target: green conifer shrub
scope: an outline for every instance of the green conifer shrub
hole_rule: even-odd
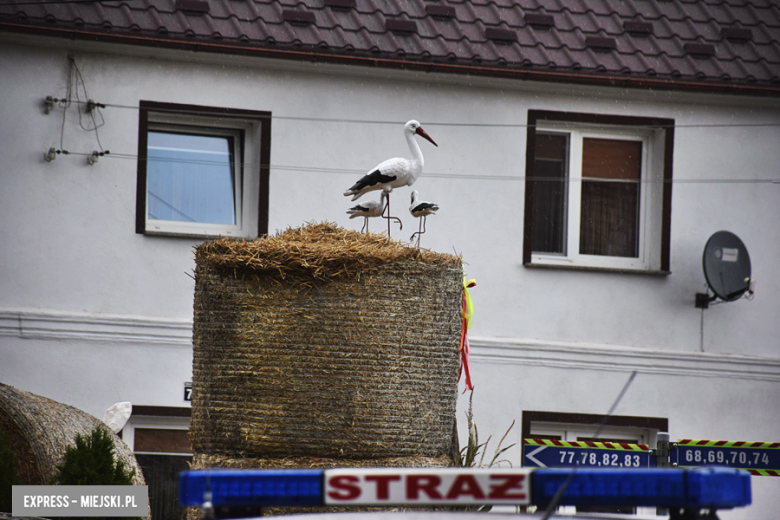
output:
[[[95,428],[88,437],[78,434],[75,440],[76,447],[71,446],[67,447],[62,463],[57,466],[57,470],[53,483],[61,485],[132,485],[136,470],[127,471],[124,462],[120,460],[114,460],[114,442],[107,430],[100,428]]]
[[[98,427],[93,430],[89,436],[78,434],[75,440],[75,447],[71,446],[67,447],[62,463],[58,465],[55,476],[52,483],[59,485],[133,485],[133,478],[136,474],[135,469],[128,471],[123,461],[114,459],[115,445],[111,435],[106,429]],[[86,519],[68,518],[63,520],[106,520],[94,517]]]
[[[0,429],[0,512],[12,512],[12,486],[20,484],[18,476],[18,462],[16,454],[13,450],[11,444],[11,436],[4,430]]]

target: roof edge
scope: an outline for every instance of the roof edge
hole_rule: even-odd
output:
[[[20,24],[0,21],[0,31],[89,41],[193,51],[210,53],[300,61],[314,61],[333,64],[399,69],[460,75],[492,77],[525,81],[548,82],[645,90],[656,90],[767,97],[777,97],[780,93],[780,86],[733,84],[727,84],[666,78],[633,77],[603,74],[603,75],[493,66],[473,65],[381,57],[375,57],[324,52],[320,49],[274,49],[224,43],[183,40],[119,34],[111,34],[55,27],[48,27]]]

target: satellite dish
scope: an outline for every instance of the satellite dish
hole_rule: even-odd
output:
[[[711,297],[707,294],[697,294],[696,307],[707,308],[709,302],[718,298],[726,302],[734,301],[740,298],[748,291],[752,294],[755,282],[751,278],[751,264],[748,252],[743,242],[733,233],[726,231],[718,231],[711,236],[705,246],[703,254],[703,271],[709,288],[715,294]]]

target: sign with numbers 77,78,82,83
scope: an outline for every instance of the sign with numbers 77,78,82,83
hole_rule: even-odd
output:
[[[752,475],[773,476],[780,476],[780,442],[757,442],[678,439],[677,448],[670,453],[671,462],[676,462],[679,467],[720,466],[748,470]]]
[[[523,440],[524,449],[523,466],[528,467],[557,468],[575,467],[612,468],[648,468],[657,466],[655,458],[650,456],[648,446],[641,444],[631,444],[612,442],[578,441],[565,441],[559,440],[527,438]]]

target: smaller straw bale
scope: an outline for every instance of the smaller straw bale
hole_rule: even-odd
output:
[[[20,390],[0,383],[0,428],[9,433],[12,447],[17,456],[19,464],[19,477],[22,485],[49,485],[56,473],[56,466],[62,462],[67,446],[75,446],[75,439],[78,434],[89,436],[94,428],[104,428],[115,441],[115,457],[123,462],[129,471],[135,470],[133,485],[145,485],[144,476],[131,449],[97,418],[83,411],[36,394]]]

